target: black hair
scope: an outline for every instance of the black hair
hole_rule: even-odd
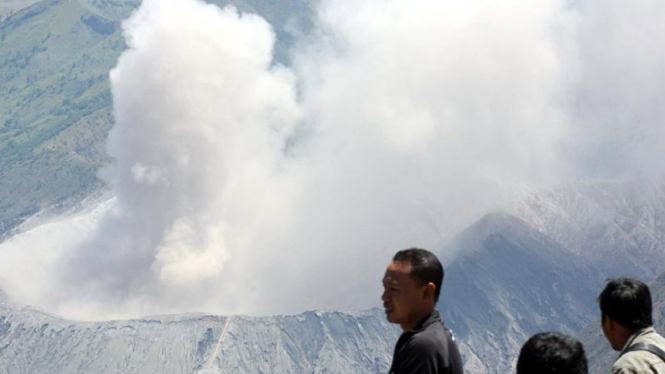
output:
[[[435,291],[435,302],[438,302],[442,283],[444,276],[444,270],[442,265],[434,254],[424,249],[414,248],[403,250],[396,253],[391,261],[403,263],[410,265],[410,271],[409,275],[420,285],[425,285],[431,282],[436,286]]]
[[[552,332],[534,334],[523,346],[520,352],[517,362],[517,374],[588,374],[588,365],[584,349],[581,343],[577,340],[569,336],[560,333]]]
[[[618,278],[608,280],[606,287],[600,294],[598,298],[602,317],[607,316],[626,328],[636,330],[645,328],[653,325],[652,314],[652,301],[649,287],[645,284],[638,280],[627,278]]]

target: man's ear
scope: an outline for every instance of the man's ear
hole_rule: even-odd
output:
[[[607,315],[605,315],[601,318],[603,318],[603,325],[607,331],[608,332],[614,332],[616,329],[616,322]]]
[[[425,298],[430,298],[430,296],[433,300],[435,296],[436,286],[433,282],[430,282],[426,285],[424,293]]]

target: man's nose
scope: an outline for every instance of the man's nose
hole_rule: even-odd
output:
[[[387,291],[384,290],[383,294],[381,295],[381,299],[384,303],[390,300],[389,299],[389,298],[387,294]]]

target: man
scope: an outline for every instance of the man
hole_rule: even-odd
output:
[[[602,321],[602,330],[613,349],[621,352],[612,369],[612,374],[665,374],[665,339],[656,332],[652,326],[652,303],[651,296],[648,286],[641,282],[633,279],[620,278],[610,280],[598,298],[600,306]]]
[[[587,374],[588,370],[586,357],[582,344],[574,338],[558,333],[540,333],[533,336],[525,343],[520,352],[517,364],[517,374]]]
[[[435,306],[438,301],[444,274],[443,267],[435,256],[427,250],[413,248],[401,251],[394,256],[385,273],[383,280],[384,291],[382,299],[388,321],[400,325],[403,331],[396,345],[390,374],[463,374],[461,357],[451,332],[445,327]]]

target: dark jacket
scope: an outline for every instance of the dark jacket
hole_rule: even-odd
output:
[[[398,340],[395,349],[393,360],[389,374],[463,374],[462,360],[451,332],[445,327],[438,312],[435,310],[422,320],[413,330],[403,333]]]

